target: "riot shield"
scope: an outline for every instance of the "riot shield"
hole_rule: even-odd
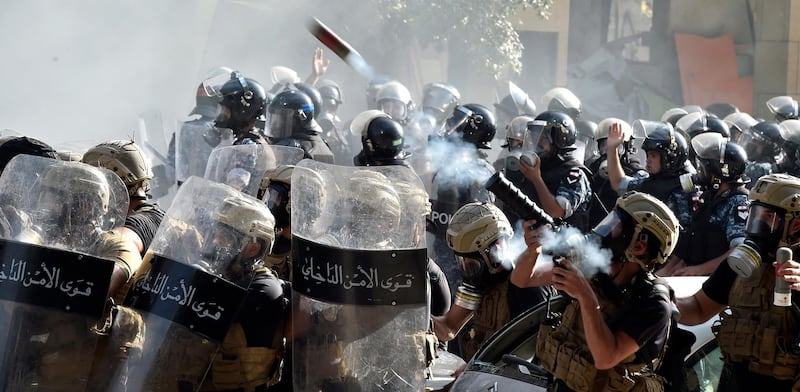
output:
[[[27,155],[19,155],[11,160],[0,178],[0,219],[8,221],[11,229],[0,237],[0,391],[86,391],[96,346],[100,338],[93,328],[103,316],[114,264],[103,251],[107,235],[105,231],[123,222],[128,203],[127,190],[117,175],[107,170],[75,162],[67,162]]]
[[[253,277],[256,257],[245,258],[243,250],[263,233],[273,236],[274,219],[264,204],[228,186],[191,176],[181,187],[156,234],[119,313],[139,323],[138,331],[132,331],[130,322],[115,323],[111,331],[112,341],[125,343],[128,356],[121,359],[120,348],[110,344],[97,361],[105,370],[95,385],[100,390],[127,391],[192,391],[197,390],[246,295],[247,289]],[[125,337],[137,334],[141,335],[133,339]]]
[[[179,185],[186,181],[190,176],[202,177],[205,173],[210,155],[215,148],[229,146],[233,144],[233,132],[229,129],[215,127],[213,121],[201,118],[196,120],[179,123],[175,138],[175,177]]]
[[[367,169],[332,165],[305,159],[293,170],[291,194],[292,206],[293,296],[293,384],[296,391],[340,390],[355,391],[421,391],[424,384],[423,338],[429,320],[424,219],[427,209],[427,199],[420,180],[411,169],[401,166],[386,166]]]
[[[267,145],[263,144],[246,144],[244,145],[234,145],[217,148],[211,152],[206,169],[204,178],[228,185],[244,193],[255,197],[259,191],[265,172],[280,165],[289,164],[295,164],[303,159],[303,150],[296,147]]]

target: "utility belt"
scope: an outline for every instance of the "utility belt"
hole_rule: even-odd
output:
[[[723,357],[723,361],[731,363],[747,363],[751,372],[768,376],[781,380],[791,380],[796,378],[800,369],[800,356],[791,353],[788,346],[793,342],[795,336],[779,326],[786,325],[786,317],[792,317],[788,312],[781,314],[769,312],[765,313],[748,312],[734,309],[733,313],[724,312],[720,314],[720,320],[712,326],[712,331],[715,335],[720,347]]]

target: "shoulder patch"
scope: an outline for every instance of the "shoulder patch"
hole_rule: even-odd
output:
[[[573,184],[579,180],[580,178],[580,171],[582,171],[578,168],[572,168],[568,174],[567,179],[568,184]]]
[[[742,221],[746,221],[749,215],[749,207],[746,205],[740,205],[738,206],[737,207],[736,216],[737,220]]]

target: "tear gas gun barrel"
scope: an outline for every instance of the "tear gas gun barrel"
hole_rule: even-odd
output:
[[[558,230],[558,225],[554,219],[548,214],[537,204],[526,195],[516,186],[505,177],[501,172],[497,172],[488,179],[484,186],[488,190],[492,192],[501,202],[524,220],[530,220],[535,219],[536,223],[533,228],[548,224],[555,230]]]

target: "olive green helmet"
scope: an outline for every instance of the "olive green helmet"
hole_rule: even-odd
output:
[[[642,229],[646,230],[660,241],[660,250],[651,262],[642,266],[650,270],[657,264],[663,264],[672,252],[677,244],[680,228],[678,219],[669,207],[653,196],[640,192],[629,192],[617,199],[616,207],[624,211],[632,217],[636,224],[635,234]]]
[[[482,202],[472,202],[461,207],[453,215],[446,232],[446,238],[448,245],[454,252],[465,254],[478,252],[482,253],[501,237],[513,237],[513,230],[508,220],[503,212],[493,204]]]
[[[91,148],[83,154],[81,161],[91,165],[108,169],[118,175],[129,190],[130,196],[140,192],[139,196],[143,196],[147,189],[137,186],[144,181],[152,179],[153,175],[148,161],[143,154],[139,146],[131,140],[113,140],[105,142]]]
[[[248,198],[243,196],[233,196],[224,199],[215,217],[216,221],[222,223],[251,238],[263,240],[266,244],[262,254],[270,251],[272,247],[274,239],[274,230],[275,220],[273,216],[263,203],[259,203],[257,200]]]

